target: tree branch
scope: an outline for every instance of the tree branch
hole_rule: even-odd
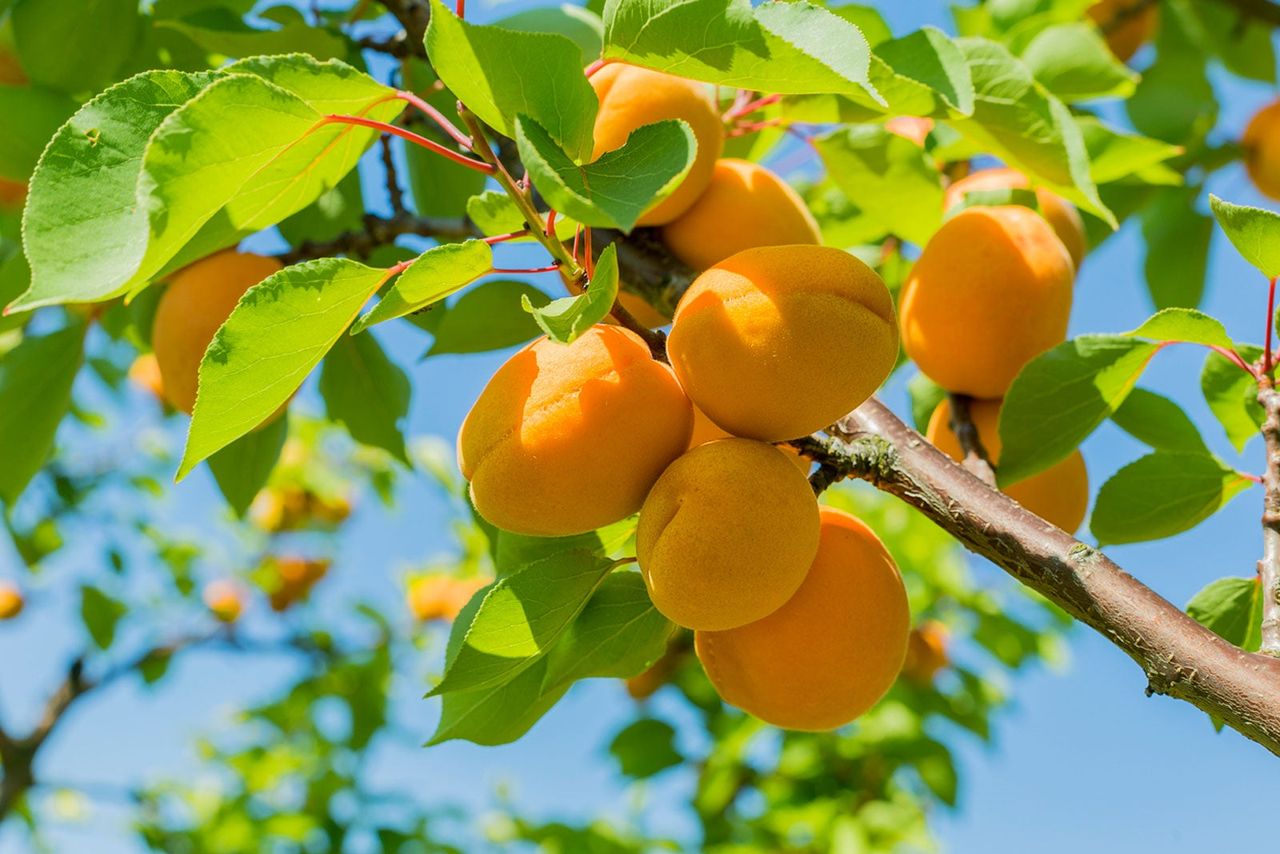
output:
[[[1280,659],[1244,652],[1202,626],[1101,554],[1027,511],[1010,498],[987,485],[939,451],[877,401],[871,400],[829,429],[830,439],[807,439],[796,443],[806,455],[817,456],[838,476],[862,478],[916,508],[974,552],[989,559],[1013,576],[1110,640],[1139,664],[1147,675],[1149,692],[1184,699],[1280,756]]]
[[[1276,391],[1274,381],[1268,373],[1260,373],[1258,400],[1265,412],[1265,418],[1261,431],[1265,440],[1266,456],[1264,509],[1262,518],[1263,534],[1263,556],[1258,565],[1262,597],[1261,652],[1273,656],[1280,656],[1280,391]]]
[[[407,46],[405,55],[417,56],[425,60],[426,56],[424,40],[426,31],[430,18],[430,5],[424,0],[380,0],[381,4],[400,24],[404,31],[403,41]]]

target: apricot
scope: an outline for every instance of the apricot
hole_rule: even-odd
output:
[[[25,598],[17,585],[11,582],[0,582],[0,622],[16,618],[22,611],[25,606]]]
[[[408,591],[408,605],[415,619],[422,622],[434,620],[453,621],[476,592],[488,584],[488,580],[481,578],[461,578],[451,575],[439,573],[418,577],[410,583]]]
[[[649,667],[640,673],[625,680],[626,691],[633,700],[640,701],[646,700],[667,684],[683,664],[690,651],[691,643],[679,636],[672,638],[663,654]]]
[[[637,560],[655,607],[675,623],[686,628],[715,630],[733,628],[761,618],[780,607],[800,585],[818,547],[818,510],[807,480],[777,449],[764,443],[730,437],[698,446],[671,464],[653,487],[641,510],[636,537]]]
[[[234,623],[241,616],[244,606],[244,595],[239,585],[232,581],[223,579],[210,582],[205,586],[202,596],[206,606],[216,619],[227,624]]]
[[[210,342],[248,289],[282,269],[280,262],[271,257],[226,250],[206,257],[174,273],[156,309],[153,327],[152,342],[166,398],[173,407],[190,414],[196,402],[199,366]]]
[[[1047,470],[1005,488],[1004,492],[1031,512],[1069,533],[1074,533],[1083,521],[1087,509],[1089,494],[1087,471],[1082,454],[1078,450]],[[998,467],[1001,449],[998,422],[1001,400],[975,400],[970,403],[970,416],[989,461]],[[959,441],[950,428],[951,409],[949,401],[944,399],[934,412],[927,427],[926,439],[958,462],[964,457]]]
[[[885,128],[891,133],[908,140],[919,146],[923,147],[934,126],[934,120],[926,117],[904,116],[899,116],[891,119],[885,123]]]
[[[1086,9],[1086,14],[1098,27],[1112,53],[1122,62],[1127,62],[1154,35],[1159,19],[1158,4],[1153,0],[1099,0]]]
[[[1075,207],[1060,196],[1044,188],[1038,188],[1035,192],[1041,215],[1046,219],[1068,251],[1077,270],[1087,253],[1087,243],[1082,219]],[[1030,183],[1026,176],[1014,169],[1003,167],[977,171],[955,182],[947,188],[945,196],[945,208],[949,209],[961,203],[967,193],[979,191],[1030,188]]]
[[[1280,199],[1280,99],[1258,111],[1249,122],[1241,140],[1245,153],[1244,162],[1250,178],[1261,193],[1273,199]]]
[[[948,221],[931,237],[904,284],[899,308],[904,348],[923,373],[947,390],[983,398],[1000,398],[1024,364],[1065,339],[1072,300],[1074,268],[1067,250],[1044,219],[1029,208],[1013,206],[967,208]]]
[[[797,192],[785,181],[767,168],[748,161],[728,158],[717,161],[709,185],[687,211],[662,229],[662,239],[677,258],[695,270],[704,270],[743,250],[765,246],[821,243],[821,234],[816,221]]]
[[[763,619],[726,631],[698,631],[695,636],[695,650],[717,692],[728,703],[780,728],[818,732],[838,728],[865,713],[886,693],[898,675],[906,653],[910,618],[906,592],[895,562],[875,534],[861,520],[831,507],[821,508],[821,538],[817,554],[800,588],[782,607]]]
[[[166,400],[159,365],[154,353],[142,353],[134,360],[128,371],[128,379],[138,387],[150,393],[164,404]]]
[[[636,334],[616,326],[597,325],[566,346],[543,337],[518,352],[495,372],[464,421],[457,441],[461,471],[470,483],[471,497],[479,514],[499,528],[530,535],[561,536],[588,532],[637,512],[658,475],[687,448],[693,417],[691,404],[668,367],[652,358],[649,348]]]
[[[336,527],[346,520],[351,512],[351,503],[347,497],[340,495],[332,497],[321,495],[309,489],[294,485],[266,489],[256,497],[250,508],[250,518],[257,527],[269,533],[298,530],[314,526]]]
[[[268,565],[271,575],[268,581],[269,602],[274,611],[283,612],[309,595],[314,586],[326,576],[331,564],[327,559],[315,559],[293,556],[269,558]]]
[[[943,623],[930,619],[909,633],[906,655],[902,670],[903,677],[920,685],[928,685],[932,683],[937,673],[946,667],[950,662],[947,650],[949,638],[949,631]]]
[[[692,400],[715,424],[733,435],[768,441],[791,440],[828,426],[866,400],[891,372],[897,356],[898,336],[891,296],[877,273],[847,252],[828,247],[798,245],[756,248],[740,252],[703,272],[678,303],[667,351],[677,376]]]
[[[664,225],[684,213],[707,187],[724,144],[724,125],[708,87],[701,83],[661,72],[621,63],[610,63],[596,71],[589,80],[600,102],[594,128],[595,142],[593,159],[623,146],[630,134],[641,126],[665,120],[682,119],[690,125],[697,142],[697,151],[694,163],[680,185],[668,196],[640,217],[639,225]]]
[[[719,427],[695,406],[693,428],[689,444],[689,449],[723,438],[730,438],[731,435]],[[812,466],[812,461],[790,445],[777,445],[777,449],[786,455],[807,478]]]

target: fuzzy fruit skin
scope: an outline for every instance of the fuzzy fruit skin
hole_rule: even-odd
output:
[[[672,221],[686,211],[707,187],[724,143],[724,125],[708,89],[704,84],[664,73],[621,63],[610,63],[596,71],[589,80],[600,102],[594,128],[595,144],[593,159],[623,146],[630,134],[640,126],[670,119],[682,119],[689,124],[695,136],[698,148],[694,163],[682,183],[665,199],[639,217],[639,225],[662,225]]]
[[[421,622],[436,620],[453,621],[477,591],[489,584],[488,580],[480,578],[461,578],[446,574],[433,574],[420,577],[411,582],[408,592],[408,606],[415,619]]]
[[[641,511],[636,537],[638,563],[655,607],[675,623],[686,628],[716,630],[733,628],[760,619],[782,606],[801,584],[818,546],[818,509],[807,480],[782,453],[767,444],[733,437],[700,445],[676,460],[655,484]]]
[[[224,323],[248,289],[282,269],[280,261],[270,257],[226,250],[211,255],[174,273],[158,304],[153,327],[152,342],[166,398],[173,407],[189,414],[193,411],[196,399],[199,365],[218,328]]]
[[[869,710],[893,684],[905,660],[910,620],[906,591],[894,561],[876,535],[856,517],[825,506],[821,510],[821,545],[802,585],[787,603],[766,618],[729,631],[698,631],[695,636],[695,650],[717,692],[727,702],[777,727],[806,731],[825,731],[843,726]]]
[[[1033,513],[1069,533],[1077,531],[1086,516],[1089,497],[1087,469],[1082,454],[1077,449],[1065,459],[1046,470],[1007,487],[1003,491]],[[998,430],[1001,400],[973,400],[970,404],[970,416],[988,458],[992,464],[998,466],[1002,447]],[[942,451],[958,462],[964,457],[959,441],[949,427],[951,412],[950,402],[944,399],[934,412],[927,427],[926,438]]]
[[[615,522],[637,511],[657,478],[687,447],[693,420],[691,404],[667,366],[654,360],[648,348],[636,334],[616,326],[597,325],[567,346],[542,338],[512,356],[492,377],[464,421],[458,439],[459,463],[478,513],[496,526],[511,531],[536,536],[562,536],[582,533]]]
[[[944,624],[935,620],[929,620],[912,630],[909,635],[906,656],[902,670],[902,677],[919,685],[930,685],[938,673],[949,665],[950,661],[947,650],[950,632]]]
[[[210,612],[221,622],[228,624],[236,622],[242,614],[244,606],[244,596],[240,586],[231,581],[223,579],[214,581],[206,585],[203,591],[203,599]]]
[[[1087,252],[1087,242],[1082,218],[1074,206],[1058,195],[1046,189],[1040,188],[1035,191],[1041,214],[1051,226],[1068,251],[1077,271],[1082,263]],[[946,190],[944,206],[948,210],[963,201],[965,194],[977,191],[1009,189],[1026,189],[1031,186],[1027,177],[1013,168],[1002,167],[977,171],[951,184]]]
[[[1122,62],[1127,62],[1154,34],[1159,22],[1158,4],[1141,0],[1100,0],[1086,9],[1086,15],[1099,27],[1110,50]],[[1124,20],[1118,20],[1123,15]]]
[[[773,442],[793,439],[823,429],[861,404],[877,389],[893,368],[898,350],[898,336],[891,296],[877,273],[850,254],[828,247],[799,245],[755,248],[738,253],[699,275],[678,304],[668,344],[670,362],[691,400],[717,425],[732,435]]]
[[[1247,126],[1241,141],[1245,151],[1245,163],[1248,174],[1259,191],[1270,198],[1280,200],[1280,99],[1257,111]]]
[[[1065,340],[1072,301],[1074,267],[1065,247],[1042,217],[1030,209],[1014,206],[968,208],[946,222],[931,238],[904,285],[899,308],[905,352],[925,374],[947,390],[980,398],[1001,398],[1024,364]]]
[[[19,588],[10,582],[0,582],[0,622],[16,618],[22,611],[25,605],[25,600]]]
[[[745,160],[725,158],[717,161],[709,185],[688,210],[661,230],[663,241],[678,259],[697,271],[704,270],[741,251],[761,246],[822,243],[819,226],[800,196],[787,182],[767,168]]]

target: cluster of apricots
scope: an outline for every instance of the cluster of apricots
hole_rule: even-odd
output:
[[[258,528],[269,533],[277,533],[300,530],[313,526],[332,527],[339,525],[349,517],[352,511],[351,501],[344,495],[325,495],[306,487],[295,484],[264,489],[254,500],[249,511],[250,518]]]
[[[639,566],[656,609],[695,634],[695,651],[723,699],[777,726],[810,731],[837,728],[865,712],[891,686],[904,660],[910,623],[905,588],[892,558],[870,529],[850,514],[818,505],[807,479],[808,462],[775,446],[825,428],[868,398],[891,372],[898,353],[898,330],[890,293],[876,273],[849,253],[819,245],[818,229],[798,196],[782,180],[758,165],[720,158],[723,124],[705,87],[676,77],[622,65],[608,65],[591,78],[601,101],[596,138],[604,151],[641,125],[671,117],[687,120],[700,140],[698,158],[684,182],[641,220],[658,227],[674,253],[700,273],[677,305],[666,346],[670,365],[656,359],[638,334],[601,323],[567,345],[541,338],[515,354],[492,377],[462,425],[458,443],[460,465],[478,513],[500,528],[537,537],[584,533],[640,512],[635,544]]]
[[[1026,362],[1065,340],[1077,265],[1083,260],[1086,246],[1081,216],[1069,203],[1043,188],[1035,193],[1040,211],[1016,205],[966,207],[946,221],[927,243],[903,287],[899,307],[904,349],[924,374],[950,393],[970,397],[969,414],[989,463],[998,466],[1001,447],[998,426],[1001,399]],[[1088,500],[1088,482],[1083,458],[1078,450],[1058,465],[1008,488],[1007,493],[1031,511],[1070,533],[1083,522]],[[950,185],[945,198],[949,210],[961,204],[969,192],[1028,187],[1027,178],[1012,169],[992,169],[977,172]],[[936,408],[927,428],[927,439],[959,462],[965,455],[951,427],[952,409],[949,400]]]

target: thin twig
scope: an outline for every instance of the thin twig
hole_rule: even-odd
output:
[[[399,181],[397,169],[391,144],[391,136],[384,134],[379,137],[381,157],[386,175],[386,183],[391,209],[396,216],[406,215],[408,211],[404,203],[404,193]]]
[[[996,479],[994,467],[982,442],[977,428],[971,417],[971,404],[973,400],[969,395],[948,394],[950,418],[948,426],[959,442],[963,456],[963,465],[977,477],[990,485],[995,485]]]
[[[1258,401],[1263,406],[1265,417],[1261,430],[1265,441],[1266,453],[1266,466],[1263,482],[1265,492],[1262,521],[1263,531],[1263,556],[1258,565],[1262,599],[1261,652],[1274,656],[1280,656],[1280,392],[1275,389],[1275,382],[1269,374],[1263,374],[1259,381]]]

